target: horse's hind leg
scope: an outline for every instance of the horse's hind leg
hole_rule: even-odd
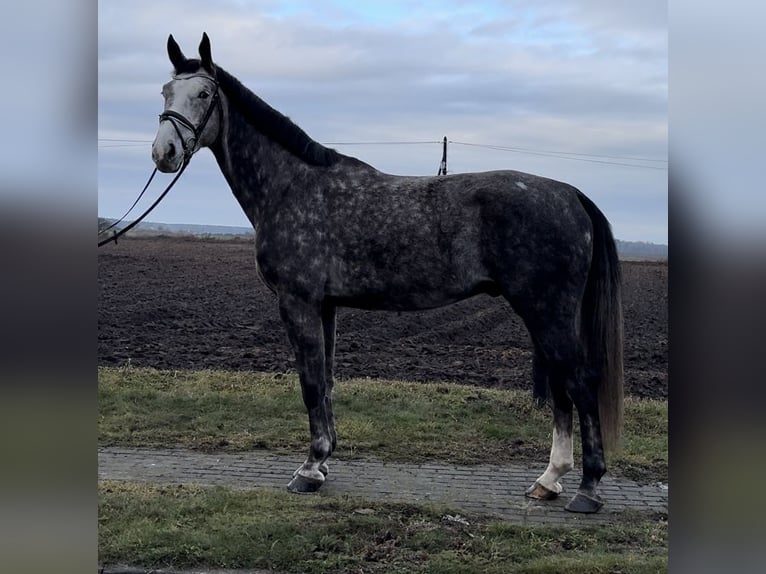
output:
[[[598,377],[594,375],[587,369],[583,368],[575,379],[568,381],[567,389],[574,402],[579,415],[582,448],[583,472],[581,483],[575,496],[567,505],[565,509],[572,512],[589,513],[597,512],[604,504],[597,492],[599,481],[606,471],[600,423],[597,392],[598,384]]]
[[[548,369],[548,381],[553,403],[554,425],[550,462],[548,468],[527,491],[527,495],[536,498],[553,498],[562,491],[557,480],[572,468],[572,405],[577,408],[580,421],[582,451],[583,477],[577,493],[565,508],[571,512],[596,513],[604,504],[597,492],[598,483],[606,470],[600,428],[596,389],[597,382],[587,369],[584,356],[578,340],[574,318],[575,314],[559,307],[557,317],[544,318],[541,314],[527,324],[538,351],[544,356]]]
[[[311,443],[307,460],[297,471],[287,488],[294,492],[316,492],[325,481],[325,475],[320,469],[331,453],[332,443],[327,417],[325,397],[326,392],[325,375],[325,352],[320,304],[287,295],[280,295],[280,313],[296,357],[304,403],[308,412],[311,437]]]
[[[573,443],[572,439],[573,423],[573,407],[572,402],[564,391],[564,386],[559,378],[554,376],[551,380],[552,373],[547,373],[549,380],[550,392],[552,401],[553,425],[553,436],[549,464],[545,471],[526,491],[526,496],[531,498],[545,500],[556,498],[564,490],[559,481],[559,479],[573,469]],[[545,360],[538,357],[535,371],[548,368],[540,365]],[[540,374],[536,374],[536,383]]]

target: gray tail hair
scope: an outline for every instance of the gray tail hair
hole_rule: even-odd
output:
[[[602,212],[584,194],[578,193],[579,200],[591,219],[593,228],[593,257],[587,281],[581,314],[581,337],[586,352],[588,364],[599,377],[598,390],[598,403],[602,442],[605,450],[613,452],[620,448],[624,418],[623,325],[621,285],[621,272],[616,246],[610,226]]]

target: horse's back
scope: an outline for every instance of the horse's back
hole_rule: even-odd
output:
[[[329,249],[331,260],[329,290],[347,303],[363,293],[364,305],[399,308],[435,307],[482,292],[512,294],[552,276],[549,270],[587,264],[571,254],[585,254],[589,246],[583,239],[588,229],[587,216],[579,205],[576,188],[559,182],[511,170],[435,177],[392,176],[378,172],[371,177],[357,179],[358,189],[343,187],[328,210],[332,243]]]
[[[517,171],[504,170],[422,178],[404,178],[403,188],[410,201],[428,206],[420,215],[421,225],[430,219],[444,232],[450,231],[456,238],[467,235],[480,244],[482,257],[496,259],[512,253],[519,257],[526,255],[531,258],[569,258],[590,252],[592,228],[590,219],[578,197],[580,191],[569,184]]]

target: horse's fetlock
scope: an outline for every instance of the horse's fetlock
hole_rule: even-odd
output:
[[[590,477],[598,481],[606,474],[606,465],[603,457],[592,455],[586,458],[584,472]]]
[[[331,455],[332,449],[332,441],[329,437],[321,436],[311,440],[311,451],[315,460],[323,461]]]

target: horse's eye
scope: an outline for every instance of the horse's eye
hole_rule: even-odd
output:
[[[209,97],[209,93],[206,91],[204,90],[200,92],[198,97],[204,99]]]

